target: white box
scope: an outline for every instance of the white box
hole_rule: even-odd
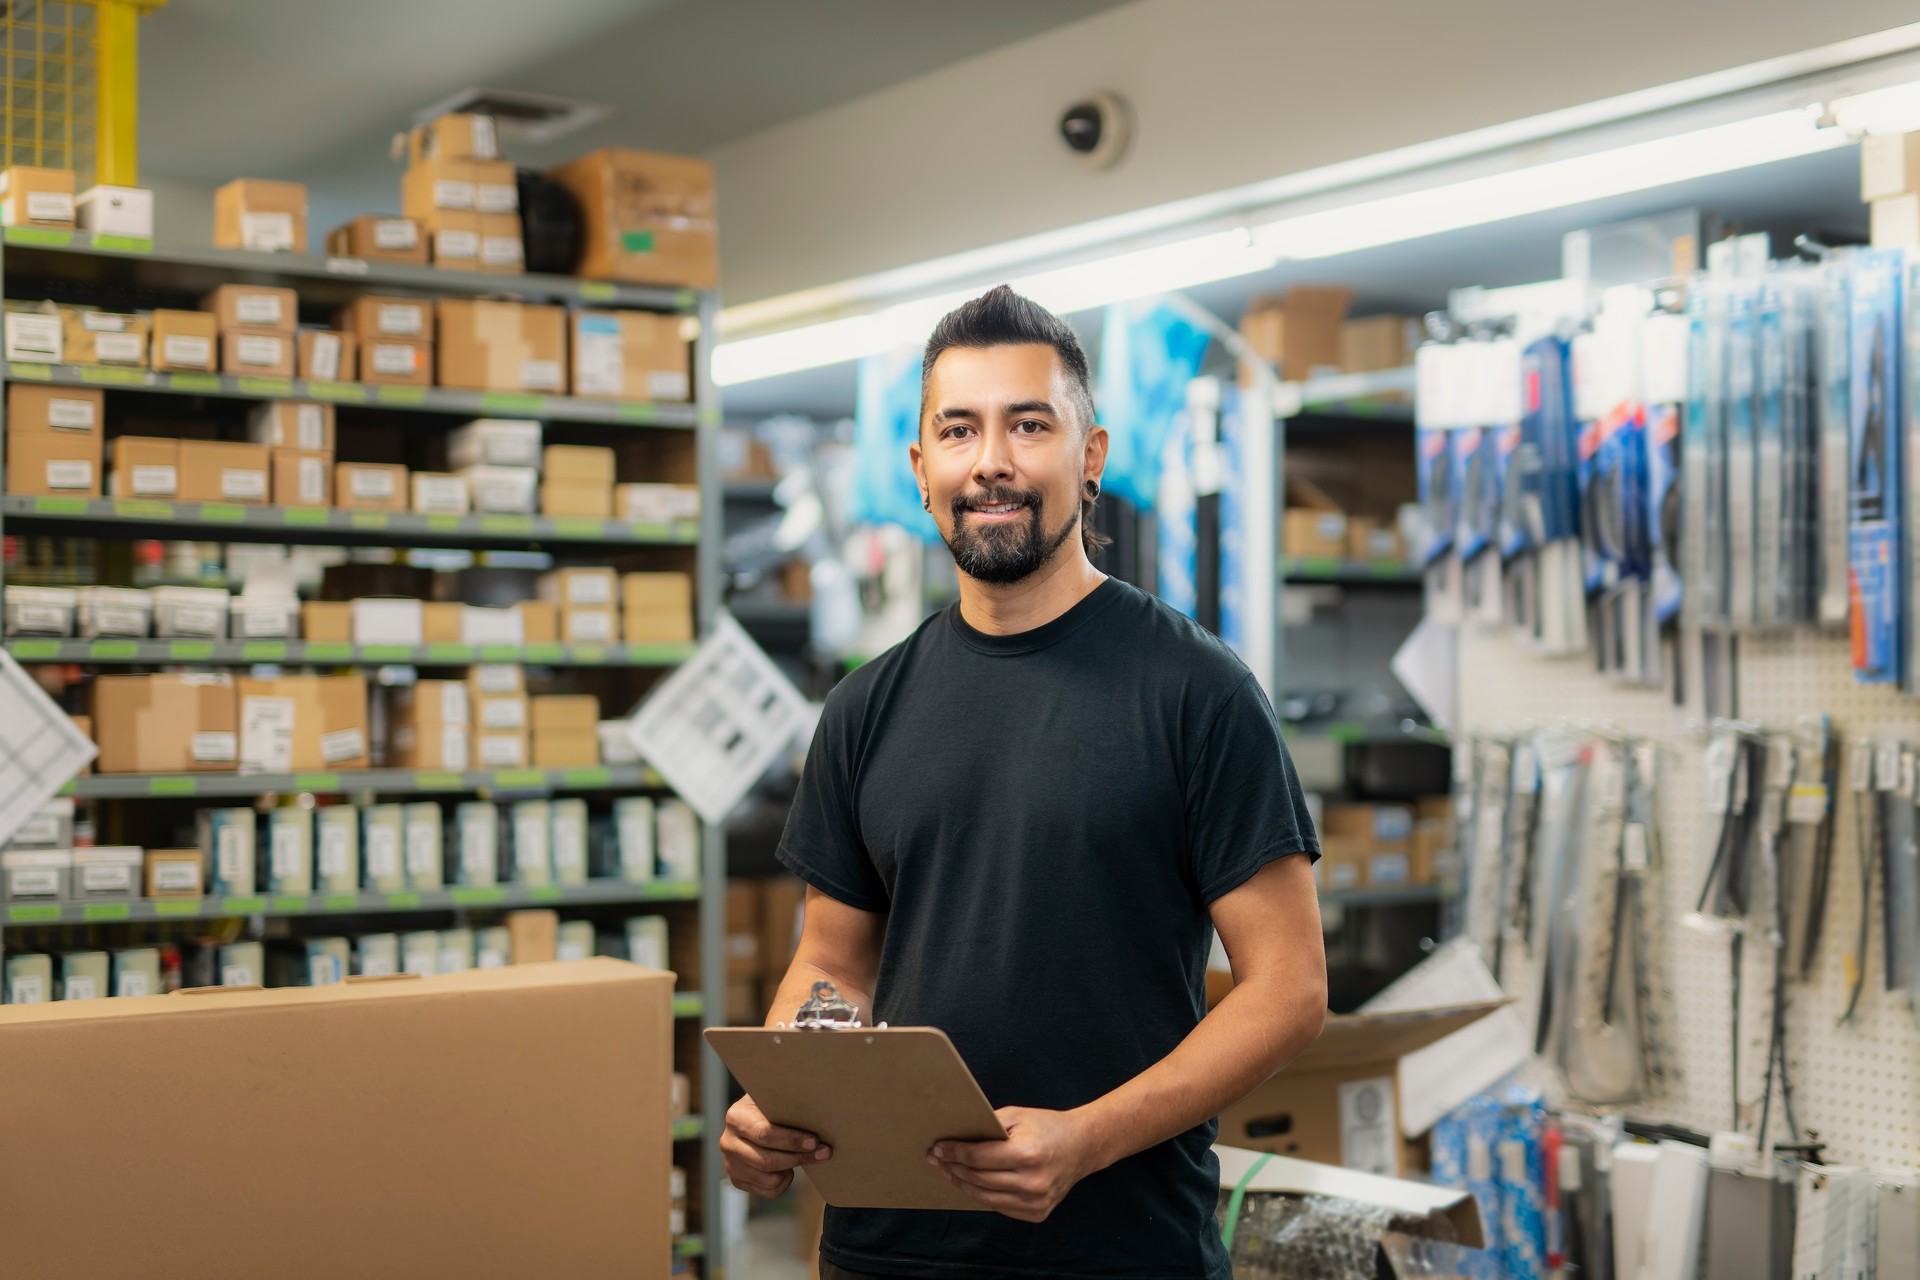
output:
[[[369,597],[351,601],[352,634],[357,645],[373,644],[418,646],[424,644],[422,602],[416,599]]]
[[[72,798],[55,798],[44,803],[16,830],[6,843],[7,849],[66,849],[72,847],[74,815],[76,804]]]
[[[144,850],[137,846],[97,846],[73,850],[73,869],[71,877],[71,896],[77,900],[119,899],[128,900],[141,896],[144,888],[143,879]]]
[[[673,880],[700,881],[700,844],[698,822],[690,806],[680,799],[664,799],[657,803],[656,839],[656,856],[662,878]]]
[[[149,189],[101,184],[82,192],[74,201],[79,228],[98,235],[113,235],[145,239],[153,238],[154,194]]]
[[[439,947],[436,972],[443,974],[461,972],[472,968],[474,944],[473,931],[464,927],[438,931]]]
[[[298,808],[279,808],[268,813],[268,872],[271,891],[277,894],[300,895],[311,893],[314,888],[314,816],[310,810]]]
[[[468,886],[492,886],[498,883],[498,809],[490,801],[461,802],[456,809],[454,826],[456,854],[453,864],[455,883]]]
[[[539,485],[539,471],[535,468],[475,464],[459,468],[456,473],[467,481],[472,511],[511,514],[535,514]]]
[[[357,941],[356,956],[358,974],[365,976],[389,976],[399,972],[399,936],[392,933],[362,935]]]
[[[678,521],[697,520],[700,514],[700,497],[698,488],[694,486],[654,483],[623,483],[616,486],[616,516],[625,521],[636,523],[670,523]]]
[[[642,756],[632,742],[626,720],[606,720],[599,723],[597,727],[600,760],[604,764],[638,764],[643,762]]]
[[[145,589],[96,586],[78,588],[77,629],[82,639],[109,636],[144,638],[150,633],[152,622],[152,599]],[[9,604],[20,589],[16,588],[8,592]]]
[[[560,924],[556,940],[556,960],[563,962],[581,961],[593,957],[596,944],[593,925],[588,921],[568,921]]]
[[[468,605],[462,612],[462,643],[468,645],[503,645],[520,646],[524,644],[524,632],[521,614],[516,608],[490,608]]]
[[[549,849],[555,883],[563,884],[582,884],[588,879],[588,814],[586,800],[570,798],[550,801],[551,824]]]
[[[511,808],[512,840],[512,880],[516,883],[531,885],[544,885],[552,883],[552,867],[550,855],[550,803],[544,800],[516,801]]]
[[[6,635],[33,635],[67,637],[73,634],[79,593],[73,588],[15,586],[4,590]]]
[[[405,888],[404,844],[406,819],[405,806],[398,804],[379,804],[363,808],[362,859],[364,883],[367,889],[385,893],[398,892]]]
[[[243,594],[232,599],[230,605],[230,634],[235,639],[292,638],[298,636],[300,602],[296,599],[273,597],[266,598],[252,597]]]
[[[541,459],[542,429],[539,422],[505,419],[478,419],[449,433],[447,454],[449,467],[457,470],[475,466],[538,467]]]
[[[511,944],[509,932],[505,927],[495,926],[477,929],[474,936],[475,967],[483,969],[501,967],[511,962]]]
[[[410,473],[411,487],[411,509],[416,513],[465,515],[470,509],[469,490],[466,478],[460,475],[414,471]]]
[[[361,882],[360,837],[360,814],[354,807],[346,805],[327,805],[315,811],[315,888],[323,893],[350,893],[358,890]]]
[[[649,883],[657,878],[655,855],[655,832],[656,822],[655,803],[650,797],[621,797],[614,802],[614,819],[621,879],[630,883]]]
[[[64,352],[64,332],[61,318],[54,310],[9,309],[5,313],[5,358],[9,361],[44,363],[61,363]]]
[[[230,596],[224,588],[162,586],[151,589],[154,635],[163,638],[199,638],[222,639],[226,638]]]
[[[411,889],[436,889],[443,886],[442,815],[438,803],[431,801],[421,801],[405,805],[405,857],[407,881]]]

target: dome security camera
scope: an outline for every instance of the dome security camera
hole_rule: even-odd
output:
[[[1091,94],[1071,105],[1061,116],[1058,127],[1064,143],[1088,168],[1109,168],[1121,158],[1129,142],[1131,129],[1130,114],[1124,101],[1115,94],[1103,91]]]

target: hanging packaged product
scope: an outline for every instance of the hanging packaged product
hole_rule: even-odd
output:
[[[1579,505],[1569,346],[1562,338],[1549,335],[1526,345],[1522,360],[1523,411],[1522,420],[1523,448],[1531,446],[1541,460],[1538,483],[1541,530],[1537,572],[1538,616],[1534,639],[1549,654],[1580,652],[1586,647],[1586,618],[1580,555]]]
[[[1851,393],[1851,283],[1854,254],[1846,249],[1832,252],[1824,265],[1818,364],[1820,393],[1818,419],[1819,442],[1818,499],[1820,538],[1820,575],[1818,619],[1824,625],[1845,625],[1850,617],[1849,566],[1849,528]]]
[[[1416,426],[1418,461],[1418,495],[1428,539],[1418,558],[1423,565],[1431,565],[1451,552],[1458,522],[1455,504],[1454,463],[1451,446],[1452,423],[1444,418],[1444,397],[1423,395],[1416,398]],[[1437,386],[1446,380],[1446,365],[1455,356],[1451,346],[1431,342],[1416,351],[1417,380],[1422,387]]]
[[[1903,260],[1899,251],[1872,250],[1859,253],[1853,278],[1852,305],[1849,537],[1852,587],[1852,663],[1856,680],[1863,683],[1899,683],[1903,677],[1906,588],[1900,530],[1902,497],[1901,292]]]

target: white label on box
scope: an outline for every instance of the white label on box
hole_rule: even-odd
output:
[[[587,316],[580,319],[576,331],[575,362],[576,394],[587,396],[621,396],[624,390],[623,350],[619,323],[616,318]]]
[[[480,739],[480,763],[485,768],[520,767],[525,765],[525,741],[517,734],[483,734]]]
[[[154,869],[154,885],[157,890],[174,893],[198,892],[201,887],[200,867],[195,863],[180,861],[156,862]]]
[[[488,236],[482,238],[480,258],[484,264],[502,266],[521,263],[524,259],[523,243],[518,236]]]
[[[410,820],[407,826],[407,866],[410,874],[421,875],[437,872],[439,865],[439,830],[438,825]]]
[[[313,451],[324,450],[327,446],[326,428],[327,418],[324,407],[317,404],[302,403],[297,406],[295,412],[295,430],[296,446],[301,449]]]
[[[40,362],[57,361],[61,359],[63,348],[63,336],[60,319],[56,316],[16,313],[10,313],[5,316],[6,332],[6,359]]]
[[[70,838],[62,834],[65,829],[65,819],[71,815],[50,806],[37,811],[15,831],[10,843],[19,847],[36,846],[54,846],[71,844]]]
[[[563,638],[569,643],[609,643],[613,641],[615,632],[614,621],[615,615],[610,611],[587,611],[568,613],[568,635]]]
[[[439,767],[450,769],[463,769],[467,767],[469,754],[467,730],[464,724],[447,724],[442,726],[442,755]]]
[[[243,248],[256,251],[290,251],[295,247],[294,220],[291,212],[252,212],[242,211],[241,216],[241,235]]]
[[[241,700],[241,771],[290,772],[292,768],[296,704],[291,697],[250,695]]]
[[[149,975],[142,971],[125,971],[120,974],[116,995],[121,998],[134,998],[147,996],[151,994]]]
[[[411,949],[406,952],[403,958],[403,972],[420,976],[435,976],[436,950]]]
[[[489,948],[478,950],[476,960],[476,968],[485,969],[505,967],[506,961],[505,955],[497,950]]]
[[[322,734],[321,747],[323,758],[328,765],[358,758],[365,754],[366,745],[363,731],[356,726]]]
[[[66,634],[70,627],[71,619],[69,610],[57,605],[27,604],[15,604],[10,607],[10,627],[14,630]]]
[[[87,331],[95,333],[123,333],[126,327],[126,318],[121,315],[105,312],[87,311],[82,314],[82,327]]]
[[[219,828],[217,836],[216,861],[219,876],[229,887],[251,879],[254,852],[251,828],[228,822]]]
[[[318,857],[320,875],[325,879],[332,880],[348,875],[352,869],[347,865],[351,833],[337,823],[323,823],[320,829],[320,845]]]
[[[567,596],[569,604],[577,606],[594,606],[611,605],[613,601],[613,588],[611,579],[607,574],[585,573],[567,576]]]
[[[399,874],[398,834],[390,824],[381,823],[369,827],[367,835],[366,862],[369,877],[376,881],[391,879]]]
[[[236,734],[229,731],[195,731],[191,739],[191,759],[197,763],[224,763],[235,761],[237,752]]]
[[[81,891],[91,893],[123,893],[132,890],[132,868],[124,863],[104,865],[87,865],[81,868]]]
[[[415,474],[414,479],[415,511],[431,514],[461,514],[467,510],[467,486],[461,477],[429,474]]]
[[[472,114],[469,121],[473,159],[487,161],[497,159],[498,151],[494,117],[488,115]]]
[[[10,982],[9,1002],[15,1004],[33,1004],[45,1002],[45,988],[42,978],[37,975],[23,975],[14,977]]]
[[[435,234],[434,254],[436,261],[471,261],[478,257],[479,235],[472,231],[452,229],[442,229]]]
[[[303,458],[296,461],[296,497],[302,504],[324,505],[326,490],[326,460],[319,458]]]
[[[235,308],[236,322],[243,325],[257,325],[267,327],[279,327],[282,322],[282,299],[278,294],[258,293],[244,293],[237,296]]]
[[[181,366],[202,369],[210,369],[212,362],[212,343],[210,339],[198,335],[168,334],[162,344],[163,363],[172,366]]]
[[[210,606],[186,605],[173,605],[167,611],[168,629],[174,635],[192,635],[214,637],[223,634],[222,619],[224,611]]]
[[[322,953],[311,955],[308,960],[309,978],[309,985],[314,986],[332,985],[341,981],[340,966],[337,956]]]
[[[11,895],[15,897],[53,895],[59,893],[59,870],[50,868],[28,868],[11,871],[8,880]]]
[[[137,364],[141,362],[144,354],[144,338],[139,334],[102,334],[95,338],[95,351],[98,360],[103,363],[120,363]]]
[[[585,834],[577,814],[563,812],[555,815],[553,822],[552,855],[556,871],[576,869],[584,866]]]
[[[27,211],[29,221],[46,222],[71,222],[74,217],[73,195],[63,192],[27,192]]]
[[[76,974],[65,979],[63,987],[63,999],[69,1001],[98,999],[98,989],[96,979],[91,975]]]
[[[671,1237],[679,1237],[685,1233],[686,1215],[684,1210],[679,1208],[670,1208],[669,1223]]]
[[[94,486],[94,472],[92,462],[87,460],[57,460],[46,463],[46,484],[49,489],[60,490],[91,490]]]
[[[238,963],[228,963],[221,967],[221,986],[240,987],[257,985],[251,966]]]
[[[326,269],[331,273],[349,275],[368,275],[370,270],[369,264],[364,259],[348,257],[329,256],[326,260]]]
[[[690,380],[687,373],[676,371],[656,371],[649,372],[648,378],[649,396],[656,400],[687,400],[690,396]]]
[[[475,184],[462,180],[442,178],[434,181],[434,201],[437,208],[452,210],[473,210],[475,203]]]
[[[462,642],[471,645],[494,644],[520,645],[525,642],[520,613],[513,608],[495,608],[467,606],[462,611]]]
[[[1396,1174],[1395,1154],[1399,1137],[1394,1119],[1394,1078],[1387,1076],[1346,1081],[1339,1085],[1339,1119],[1341,1131],[1341,1164],[1347,1168],[1391,1178]]]
[[[265,471],[249,468],[222,468],[220,488],[223,498],[230,500],[264,501],[267,491],[267,475]]]
[[[93,609],[93,626],[95,633],[144,636],[147,630],[148,614],[138,607],[115,605],[96,605]]]
[[[373,238],[375,246],[379,250],[402,251],[414,249],[418,244],[418,226],[412,219],[377,219],[373,225]]]
[[[341,356],[341,341],[337,334],[326,333],[313,336],[310,352],[310,367],[306,375],[309,379],[327,381],[338,380]]]
[[[576,941],[563,940],[558,943],[556,950],[556,956],[559,961],[566,962],[580,961],[588,958],[587,950]]]
[[[392,972],[392,967],[389,961],[384,957],[368,957],[363,960],[363,975],[368,976],[390,976]]]
[[[374,371],[381,374],[399,376],[410,375],[416,371],[416,349],[410,345],[389,343],[375,343],[372,347],[372,364]]]
[[[1332,864],[1328,872],[1328,888],[1338,891],[1355,888],[1358,884],[1358,865],[1342,860]]]
[[[520,669],[510,664],[487,664],[470,667],[470,674],[482,693],[493,693],[516,692],[520,687]]]
[[[1408,855],[1401,853],[1377,853],[1370,857],[1368,867],[1368,882],[1370,887],[1388,887],[1404,885],[1410,880],[1410,867]]]
[[[423,330],[423,304],[379,304],[376,309],[376,332],[383,335],[409,337],[419,337]]]
[[[440,718],[445,721],[463,724],[469,719],[469,709],[466,686],[454,680],[440,684]]]
[[[479,212],[496,214],[516,212],[518,208],[517,183],[480,183],[475,188],[475,203]]]
[[[91,400],[57,397],[49,399],[48,410],[48,420],[50,427],[63,429],[92,430],[96,425],[95,405]]]
[[[476,508],[487,511],[510,512],[532,512],[531,502],[536,488],[531,484],[509,479],[497,472],[491,475],[480,473],[470,476],[473,503]]]
[[[496,828],[494,822],[480,818],[471,818],[461,824],[461,863],[468,878],[481,878],[492,874],[496,863],[495,838]]]
[[[284,637],[290,634],[291,610],[278,606],[270,606],[265,608],[245,607],[238,612],[242,636],[247,638]]]
[[[482,728],[489,730],[517,730],[525,726],[526,704],[520,697],[482,699]]]
[[[236,356],[240,364],[262,367],[272,367],[281,364],[284,358],[284,338],[259,335],[236,335]]]
[[[527,359],[522,361],[522,383],[528,390],[560,391],[562,385],[561,363],[557,360],[536,359]]]
[[[391,470],[356,469],[351,472],[350,491],[355,500],[390,500],[395,496],[397,477]]]
[[[307,869],[305,864],[306,842],[301,831],[292,825],[284,823],[275,823],[270,827],[272,875],[277,879],[295,879],[304,878]]]

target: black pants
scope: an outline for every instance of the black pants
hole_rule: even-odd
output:
[[[823,1259],[820,1264],[820,1280],[887,1280],[889,1278],[868,1273],[853,1272],[839,1267]]]

